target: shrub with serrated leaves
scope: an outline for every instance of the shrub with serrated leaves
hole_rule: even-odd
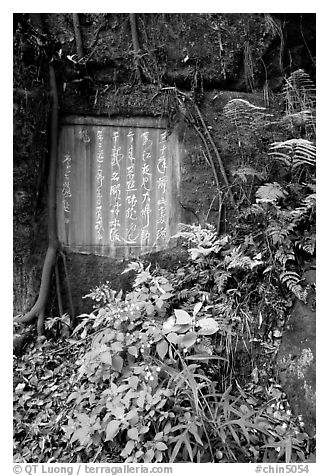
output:
[[[248,405],[243,394],[233,396],[232,387],[215,382],[207,375],[210,362],[216,366],[221,362],[228,366],[229,336],[242,334],[241,317],[232,319],[235,312],[234,297],[224,304],[212,305],[210,296],[191,305],[187,303],[179,309],[174,309],[170,303],[175,302],[177,281],[170,282],[159,270],[151,272],[150,266],[144,268],[143,263],[133,263],[126,269],[137,271],[133,290],[124,297],[102,287],[102,296],[108,296],[108,301],[103,303],[89,316],[84,315],[81,325],[77,327],[76,335],[85,332],[90,344],[84,356],[80,360],[76,388],[67,399],[72,407],[65,431],[65,439],[75,453],[83,450],[86,455],[95,453],[96,448],[119,448],[119,461],[138,463],[187,461],[196,462],[213,462],[254,461],[262,457],[263,451],[254,452],[246,447],[246,442],[251,444],[251,433],[259,445],[266,444],[269,433],[258,422],[259,415]],[[258,258],[246,258],[239,249],[228,247],[227,257],[222,260],[223,272],[230,273],[228,280],[236,272],[249,272],[262,263]],[[220,260],[214,249],[210,254],[191,255],[191,263],[205,271],[205,261]],[[88,295],[98,303],[99,287]],[[216,313],[229,316],[226,321]],[[283,435],[277,435],[277,442],[281,441]],[[176,273],[182,280],[181,270]],[[242,307],[239,312],[242,317],[244,311]],[[222,344],[226,335],[226,346]]]

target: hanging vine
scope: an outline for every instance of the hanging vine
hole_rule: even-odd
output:
[[[199,107],[191,95],[183,92],[176,87],[162,87],[153,97],[153,99],[160,94],[164,94],[167,96],[170,92],[175,104],[175,108],[184,119],[189,126],[192,127],[200,138],[202,142],[206,152],[205,154],[207,161],[211,167],[215,184],[218,191],[218,201],[217,232],[218,234],[221,230],[222,214],[224,203],[222,198],[222,194],[220,190],[221,184],[223,184],[230,199],[231,205],[235,208],[237,207],[235,200],[220,154]],[[213,155],[215,155],[220,173],[218,173],[215,163]]]

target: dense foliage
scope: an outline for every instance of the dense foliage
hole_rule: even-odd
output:
[[[300,71],[289,77],[281,99],[286,111],[279,118],[243,100],[232,100],[223,111],[236,133],[240,162],[234,174],[233,189],[239,205],[228,233],[218,236],[212,226],[183,225],[176,237],[180,246],[187,248],[189,257],[185,264],[170,270],[153,267],[142,261],[133,261],[125,271],[135,276],[132,290],[124,295],[111,289],[111,282],[95,287],[86,298],[94,300],[94,312],[80,316],[80,321],[62,347],[58,349],[58,339],[66,334],[71,322],[67,315],[48,320],[48,342],[41,348],[35,348],[15,361],[15,461],[108,462],[286,462],[307,461],[312,451],[312,443],[303,429],[303,422],[291,413],[286,397],[276,379],[274,362],[284,327],[294,299],[307,300],[308,289],[300,279],[304,268],[315,259],[315,158],[314,95],[312,83],[304,72]],[[247,122],[256,134],[275,127],[279,137],[270,144],[261,164],[245,151],[243,133]]]
[[[264,369],[257,369],[257,359],[252,359],[252,343],[261,339],[252,339],[254,325],[245,305],[237,309],[237,290],[225,286],[231,276],[249,272],[261,265],[260,260],[237,254],[233,247],[224,260],[226,272],[218,267],[216,276],[209,277],[221,250],[227,248],[227,239],[217,239],[213,231],[194,229],[188,235],[200,241],[191,250],[191,259],[186,266],[171,274],[160,269],[152,272],[141,263],[134,263],[127,269],[137,271],[133,290],[124,297],[112,291],[107,284],[98,287],[89,295],[95,302],[95,311],[89,315],[83,315],[80,324],[75,328],[69,348],[35,350],[32,355],[34,370],[26,355],[18,365],[23,380],[16,387],[16,410],[17,438],[24,442],[18,460],[46,461],[51,457],[61,461],[110,461],[143,462],[187,461],[202,462],[231,461],[304,461],[307,448],[307,437],[297,419],[292,417],[282,391],[272,378],[264,384]],[[237,359],[239,344],[243,344],[253,366],[249,383],[240,380]],[[56,354],[67,354],[73,350],[78,359],[70,376],[69,364],[60,364]],[[67,326],[65,319],[49,321],[49,331],[56,333],[58,320]],[[24,407],[28,412],[22,422],[20,417]],[[34,432],[30,431],[29,418],[33,421]],[[41,403],[45,409],[40,412]]]

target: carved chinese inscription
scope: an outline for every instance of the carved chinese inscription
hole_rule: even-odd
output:
[[[141,232],[141,245],[145,245],[149,244],[150,238],[150,225],[151,203],[151,172],[150,170],[152,157],[151,154],[152,141],[149,138],[149,132],[143,132],[142,135],[142,158],[141,167],[142,181],[141,190],[142,194],[141,213],[142,217]]]
[[[137,196],[136,171],[136,160],[134,148],[134,133],[131,129],[127,135],[127,162],[126,173],[126,215],[127,222],[126,231],[126,237],[125,239],[128,244],[136,244],[140,233],[138,229],[137,222],[137,205],[138,201]]]
[[[116,125],[107,125],[104,118],[99,125],[88,125],[84,122],[63,127],[61,134],[59,181],[58,210],[60,239],[66,245],[90,252],[119,255],[122,248],[129,248],[130,252],[139,252],[143,250],[159,249],[165,246],[173,231],[171,213],[175,212],[172,206],[172,184],[169,178],[173,176],[171,159],[172,155],[171,143],[168,139],[165,130],[146,126],[142,127],[120,124],[119,119]]]
[[[121,209],[122,200],[121,195],[121,184],[120,179],[121,163],[123,159],[123,154],[120,153],[121,147],[119,144],[119,132],[114,130],[112,137],[111,163],[110,196],[110,210],[109,233],[109,242],[121,242],[120,233],[120,221],[119,217]]]
[[[102,212],[102,188],[104,177],[102,168],[104,160],[103,139],[103,132],[100,128],[97,132],[97,144],[96,161],[97,165],[96,174],[96,222],[95,227],[97,235],[98,240],[102,240],[104,233],[103,221]]]
[[[71,167],[72,167],[71,163],[72,159],[71,155],[68,152],[64,157],[63,161],[64,169],[64,177],[62,189],[62,196],[64,215],[64,223],[68,224],[70,220],[70,214],[71,210],[70,205],[70,199],[72,195],[71,193],[70,180]]]
[[[158,210],[157,230],[156,241],[163,240],[167,240],[167,228],[166,224],[167,220],[167,186],[168,178],[166,174],[167,170],[166,149],[167,149],[166,140],[166,131],[160,134],[159,151],[160,153],[157,161],[157,165],[158,177],[157,181],[158,195],[157,193],[158,198],[157,202]]]

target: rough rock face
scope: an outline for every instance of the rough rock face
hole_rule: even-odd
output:
[[[314,436],[316,419],[316,317],[314,306],[314,291],[310,290],[307,305],[298,300],[294,306],[280,349],[278,359],[278,365],[281,382],[290,403],[295,414],[301,415],[305,425],[305,429],[310,436]],[[311,286],[315,284],[315,270],[311,269],[306,272],[304,276],[305,282]]]
[[[282,81],[283,71],[281,67],[304,68],[309,71],[312,58],[309,51],[315,51],[315,15],[281,14],[272,15],[252,14],[139,14],[137,19],[141,48],[148,54],[143,55],[143,85],[136,82],[128,14],[83,14],[80,18],[86,65],[81,65],[71,60],[76,53],[72,14],[42,14],[47,34],[41,42],[30,25],[28,14],[14,14],[14,242],[15,274],[14,314],[27,311],[37,296],[43,258],[47,244],[46,186],[47,180],[47,123],[49,112],[48,62],[56,51],[61,53],[56,65],[61,114],[122,115],[137,115],[156,116],[172,112],[161,94],[157,94],[160,86],[175,85],[196,96],[201,87],[206,94],[200,107],[218,145],[225,167],[229,170],[234,163],[231,135],[225,132],[225,121],[221,119],[221,111],[226,102],[234,97],[242,97],[257,105],[263,105],[263,87],[266,79],[270,89],[275,81]],[[182,202],[187,223],[193,222],[196,215],[201,224],[206,216],[210,223],[216,215],[216,202],[211,206],[215,189],[210,168],[205,162],[198,138],[195,133],[182,128],[182,141],[189,146],[182,168]],[[259,86],[260,92],[246,96],[246,92]],[[282,30],[286,38],[283,44],[277,32]],[[203,86],[195,75],[198,69],[202,77]],[[276,64],[282,52],[282,65]],[[305,34],[311,42],[305,46]],[[268,71],[264,77],[264,62]],[[224,94],[223,89],[231,91]]]

